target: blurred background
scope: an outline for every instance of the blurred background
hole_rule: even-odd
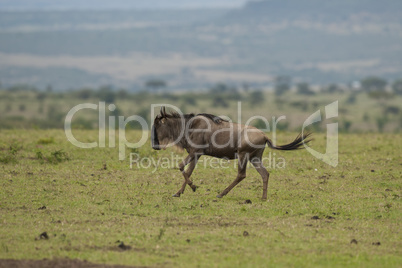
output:
[[[236,120],[238,100],[242,102],[244,120],[256,114],[269,118],[285,115],[286,119],[279,123],[281,130],[296,131],[311,113],[339,99],[339,125],[342,132],[400,132],[402,128],[402,0],[339,0],[335,1],[303,0],[272,0],[258,1],[236,0],[159,0],[139,1],[117,0],[113,1],[99,0],[0,0],[0,128],[62,128],[67,111],[78,103],[103,101],[116,104],[117,109],[108,115],[114,116],[139,114],[150,120],[150,103],[172,103],[186,112],[206,112],[228,116]],[[97,128],[96,110],[77,115],[73,122],[77,128]],[[316,131],[325,131],[325,121],[315,125]],[[251,123],[258,127],[264,127],[258,120]]]

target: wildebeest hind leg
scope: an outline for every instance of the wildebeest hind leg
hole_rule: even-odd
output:
[[[256,159],[256,161],[251,161],[251,162],[254,166],[258,172],[261,176],[263,181],[263,191],[262,200],[266,200],[267,198],[267,192],[269,176],[269,172],[266,169],[262,164],[261,157],[260,159]]]

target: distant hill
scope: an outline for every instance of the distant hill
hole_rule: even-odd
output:
[[[402,1],[398,0],[386,0],[382,1],[374,0],[339,0],[333,1],[311,0],[266,0],[262,1],[251,1],[243,8],[230,12],[225,18],[225,20],[239,23],[250,22],[277,21],[307,19],[318,21],[342,21],[358,14],[369,16],[374,16],[378,18],[389,20],[402,20]]]
[[[302,81],[316,84],[347,83],[372,75],[380,76],[391,81],[402,77],[402,0],[340,0],[334,1],[312,0],[279,0],[253,1],[235,9],[213,8],[195,9],[163,9],[163,5],[216,4],[230,2],[226,0],[190,1],[178,0],[170,1],[154,0],[150,1],[96,0],[82,1],[40,0],[44,8],[46,3],[61,7],[60,3],[75,7],[92,6],[103,10],[80,10],[0,11],[0,80],[3,84],[28,83],[44,86],[51,84],[57,89],[108,84],[140,90],[147,80],[156,78],[166,80],[169,89],[194,89],[210,86],[219,82],[237,85],[272,86],[272,78],[279,75],[290,75],[295,83]],[[127,9],[109,10],[104,8],[110,4],[138,8],[147,6],[162,7],[155,10],[141,10]],[[18,1],[0,0],[0,7],[29,3],[33,5],[39,1],[24,0]]]
[[[168,0],[151,0],[143,1],[121,0],[116,0],[112,1],[106,0],[67,0],[69,1],[61,0],[0,0],[0,9],[7,10],[50,10],[54,9],[58,10],[62,9],[77,10],[84,9],[88,10],[111,9],[156,9],[169,8],[173,9],[182,8],[186,8],[227,7],[239,7],[247,1],[245,0]]]

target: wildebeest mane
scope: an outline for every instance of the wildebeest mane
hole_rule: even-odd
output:
[[[196,115],[193,113],[188,114],[184,114],[182,115],[176,112],[172,111],[169,113],[164,114],[164,117],[169,118],[179,118],[190,119],[196,116],[202,116],[212,120],[214,123],[219,124],[224,121],[226,122],[228,121],[218,116],[206,113],[201,113]]]
[[[224,121],[226,122],[228,121],[222,118],[211,114],[205,113],[201,113],[196,115],[201,116],[202,116],[206,117],[210,119],[217,124],[219,124]]]

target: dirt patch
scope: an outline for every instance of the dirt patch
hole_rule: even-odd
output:
[[[49,260],[45,259],[41,260],[22,260],[0,259],[0,268],[7,268],[11,267],[18,268],[126,268],[141,267],[139,266],[128,266],[116,265],[96,264],[85,261],[78,260],[64,259],[59,259]]]

